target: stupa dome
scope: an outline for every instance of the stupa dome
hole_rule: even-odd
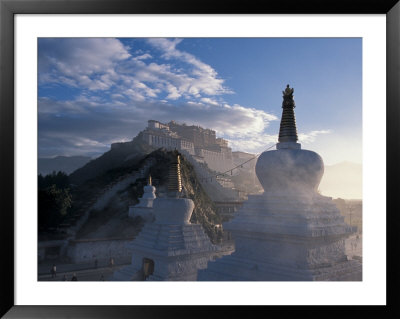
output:
[[[301,149],[301,145],[297,142],[298,138],[294,110],[295,104],[293,96],[294,89],[287,86],[283,92],[282,115],[279,134],[279,142],[277,145],[277,150],[263,152],[256,163],[256,174],[261,184],[266,192],[285,191],[308,192],[317,190],[324,171],[324,166],[322,158],[315,152]]]
[[[153,207],[155,215],[156,223],[165,224],[173,224],[177,225],[186,224],[190,224],[190,220],[192,213],[194,209],[194,203],[191,199],[183,198],[158,198],[154,200]]]
[[[146,185],[145,187],[144,185],[144,192],[142,198],[156,198],[155,193],[156,190],[154,186],[150,185]]]
[[[142,198],[143,199],[155,199],[156,197],[155,193],[156,189],[152,184],[152,181],[151,174],[148,179],[148,184],[143,188],[144,192]]]
[[[316,191],[322,177],[324,170],[324,165],[321,157],[316,153],[312,151],[299,149],[277,149],[279,150],[269,151],[262,153],[257,162],[256,167],[256,174],[262,186],[266,192],[271,191],[280,191],[293,190],[297,192],[301,192]]]

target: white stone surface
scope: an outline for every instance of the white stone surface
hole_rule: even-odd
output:
[[[197,270],[206,267],[208,261],[212,259],[213,253],[217,252],[217,247],[212,245],[200,224],[182,224],[178,225],[155,223],[150,223],[145,225],[138,237],[128,245],[132,252],[132,263],[128,268],[114,274],[113,280],[130,280],[141,271],[144,257],[153,260],[155,265],[153,275],[148,278],[148,280],[186,280],[195,281],[197,278]]]
[[[214,137],[212,142],[215,149],[211,150],[198,141],[201,139],[193,139],[189,140],[178,135],[178,133],[170,130],[169,124],[164,124],[160,122],[152,120],[148,120],[148,127],[142,132],[143,139],[146,143],[155,147],[161,147],[172,150],[176,149],[181,152],[184,151],[203,162],[207,163],[208,167],[212,170],[220,172],[225,172],[233,167],[232,154],[231,148],[228,147],[228,141],[215,137],[215,131],[199,128],[204,133],[197,133],[199,134],[203,134],[203,138],[208,139],[210,144],[212,139],[208,134],[213,133]]]
[[[315,152],[302,150],[294,143],[287,143],[275,151],[264,152],[259,158],[256,165],[257,176],[265,191],[263,195],[251,195],[232,220],[224,225],[225,230],[230,231],[235,241],[236,251],[230,255],[209,263],[207,269],[199,270],[198,280],[205,281],[343,281],[348,280],[357,281],[362,280],[362,264],[356,260],[349,260],[345,248],[345,239],[353,233],[354,229],[345,224],[344,219],[330,197],[321,196],[316,191],[323,173],[323,161]]]
[[[206,267],[208,261],[212,259],[218,252],[218,248],[210,242],[209,238],[204,232],[200,224],[190,224],[190,218],[194,208],[194,204],[192,200],[183,198],[156,198],[153,203],[153,209],[155,217],[155,221],[151,223],[146,223],[142,230],[135,240],[130,243],[128,248],[132,250],[132,264],[114,273],[110,280],[118,281],[139,280],[143,280],[143,263],[144,259],[151,259],[154,263],[154,272],[146,279],[152,281],[162,281],[166,280],[175,281],[197,281],[197,271]]]
[[[121,238],[121,239],[106,239],[89,239],[75,240],[70,242],[67,249],[67,255],[73,263],[82,263],[93,262],[97,259],[98,261],[105,260],[109,260],[109,258],[115,258],[129,262],[129,257],[133,253],[127,245],[132,239]]]
[[[292,194],[285,195],[269,194],[251,196],[238,213],[236,218],[224,225],[225,230],[230,231],[235,241],[236,250],[232,255],[224,257],[214,262],[210,262],[207,269],[199,272],[198,280],[209,281],[213,280],[232,281],[300,281],[323,280],[361,280],[361,264],[356,261],[349,261],[345,252],[345,238],[351,234],[352,230],[344,223],[344,219],[330,199],[316,194],[311,197],[296,197]]]
[[[153,208],[153,202],[156,197],[155,192],[156,190],[154,186],[150,185],[146,185],[144,188],[144,192],[142,197],[139,199],[139,203],[137,205],[133,205],[129,206],[128,216],[133,218],[134,217],[138,216],[142,217],[145,221],[151,221],[154,219]]]
[[[194,204],[191,199],[181,198],[159,198],[154,201],[154,206],[155,222],[161,224],[174,224],[178,225],[183,224],[190,224],[190,218],[194,209]]]

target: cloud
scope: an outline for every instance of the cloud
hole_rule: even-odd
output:
[[[133,54],[130,48],[117,39],[109,38],[62,38],[48,39],[39,39],[39,84],[43,86],[50,85],[61,85],[87,91],[87,94],[102,94],[110,99],[114,95],[121,95],[131,101],[143,101],[150,98],[159,99],[176,100],[180,98],[188,100],[230,93],[233,92],[223,85],[224,79],[218,78],[217,72],[209,65],[202,62],[189,53],[178,50],[176,46],[181,40],[157,39],[148,39],[148,45],[160,53],[158,58],[147,52],[136,50]],[[161,63],[162,59],[168,63]]]
[[[91,90],[106,90],[111,88],[119,78],[114,69],[119,62],[125,60],[131,56],[121,42],[115,39],[109,38],[41,38],[39,41],[39,84],[52,83],[57,83],[79,88],[85,88]]]
[[[141,49],[125,46],[118,39],[104,38],[76,39],[39,39],[39,82],[40,88],[55,86],[59,89],[75,88],[75,96],[63,96],[63,100],[49,97],[40,97],[38,101],[39,119],[39,156],[68,155],[79,154],[93,156],[107,151],[113,142],[130,140],[147,126],[147,121],[151,119],[167,122],[174,120],[215,130],[218,136],[227,139],[234,150],[258,153],[277,141],[277,135],[268,133],[269,123],[279,120],[276,116],[262,110],[237,104],[227,104],[222,96],[232,92],[211,66],[201,61],[193,55],[178,49],[181,39],[148,39],[146,43],[152,48],[151,54]],[[298,135],[301,143],[312,143],[321,134],[328,134],[328,130],[321,130]]]
[[[228,137],[229,142],[231,147],[235,150],[239,150],[251,153],[260,153],[264,151],[271,146],[278,143],[278,134],[269,134],[258,131],[253,130],[253,132],[249,131],[248,134],[243,134],[242,137]],[[310,132],[298,134],[299,140],[298,142],[302,144],[311,144],[317,141],[319,135],[323,135],[332,133],[332,130],[316,130]]]
[[[201,98],[200,101],[206,104],[209,104],[218,106],[219,104],[216,100],[209,98],[205,97],[207,98]]]
[[[267,140],[263,134],[268,127],[270,122],[277,120],[275,116],[253,108],[247,108],[237,105],[232,106],[225,104],[212,105],[203,103],[191,102],[174,105],[170,103],[162,102],[137,101],[133,103],[129,101],[109,102],[99,101],[81,96],[79,100],[73,101],[56,101],[46,98],[39,98],[39,153],[46,153],[46,156],[64,154],[66,148],[71,151],[75,147],[74,154],[79,150],[84,154],[89,151],[92,157],[93,153],[107,151],[111,143],[118,141],[130,140],[146,127],[148,120],[153,119],[165,122],[173,120],[190,125],[198,125],[216,130],[218,136],[226,138],[232,141],[232,146],[239,148],[244,145],[249,148],[262,147],[263,142]],[[86,140],[91,142],[83,148],[79,141]],[[60,152],[55,152],[58,146]],[[54,145],[50,149],[49,145]],[[260,136],[264,136],[261,140]]]
[[[143,60],[152,58],[152,56],[150,54],[146,53],[145,54],[141,54],[143,55],[133,57],[132,59],[137,61],[139,60]]]
[[[263,133],[254,133],[251,138],[228,138],[229,142],[229,146],[231,147],[233,151],[242,151],[250,153],[257,154],[261,153],[277,143],[278,141],[278,134],[274,135]]]
[[[82,97],[77,101],[54,101],[48,98],[39,98],[39,153],[43,156],[77,154],[94,156],[109,150],[111,143],[131,140],[142,130],[147,126],[147,121],[151,119],[166,122],[172,120],[189,125],[197,125],[215,130],[218,136],[227,139],[232,149],[253,153],[261,153],[274,144],[278,142],[278,134],[271,134],[268,130],[271,122],[278,121],[277,117],[264,111],[237,105],[201,103],[192,101],[175,105],[164,101],[137,101],[133,103],[129,101],[109,102],[96,101],[89,98]],[[299,134],[299,142],[303,144],[310,144],[316,141],[320,135],[330,134],[331,130],[320,130]]]
[[[332,133],[332,130],[315,130],[308,133],[302,133],[298,134],[299,142],[307,144],[314,143],[318,135],[324,134],[328,134]]]
[[[161,38],[150,38],[147,42],[162,52],[162,57],[168,60],[177,60],[186,63],[191,67],[190,72],[190,77],[186,78],[185,85],[181,85],[177,87],[181,92],[181,93],[195,96],[199,96],[199,94],[214,95],[218,95],[232,93],[231,90],[223,86],[224,80],[218,77],[217,72],[209,65],[201,61],[191,54],[177,49],[176,46],[182,41],[179,39],[175,39],[173,40]]]

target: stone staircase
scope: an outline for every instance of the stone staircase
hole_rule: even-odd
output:
[[[238,191],[231,188],[225,187],[219,182],[217,178],[210,178],[214,174],[208,167],[205,163],[201,163],[194,159],[190,153],[185,150],[180,150],[181,154],[184,155],[185,159],[189,161],[193,166],[197,176],[201,184],[208,195],[213,201],[232,201],[239,200],[239,196]]]

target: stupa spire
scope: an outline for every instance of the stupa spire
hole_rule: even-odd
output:
[[[171,165],[169,170],[168,191],[169,191],[171,195],[179,195],[179,194],[182,190],[181,174],[180,169],[180,157],[178,154],[176,160]]]
[[[148,185],[150,185],[151,187],[152,183],[152,178],[150,174],[148,180]]]
[[[293,96],[294,89],[289,87],[289,83],[286,88],[283,92],[283,99],[282,108],[283,108],[279,134],[279,142],[282,143],[288,142],[292,142],[296,143],[298,139],[294,110],[295,104]]]

